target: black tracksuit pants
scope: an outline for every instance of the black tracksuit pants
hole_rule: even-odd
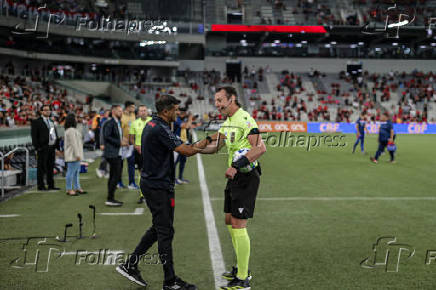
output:
[[[174,191],[159,189],[152,189],[146,186],[141,179],[141,190],[152,215],[152,226],[146,231],[129,260],[129,266],[136,266],[141,258],[156,241],[158,242],[158,247],[159,257],[163,266],[165,281],[170,281],[174,279],[175,275],[173,262],[172,243],[174,232],[173,224],[174,218],[174,208],[175,204],[174,197]]]

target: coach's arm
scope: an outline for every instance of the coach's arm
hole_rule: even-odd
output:
[[[209,138],[203,140],[209,140],[207,147],[206,147],[200,151],[200,153],[205,154],[212,154],[216,153],[225,145],[225,141],[226,137],[225,135],[218,132],[210,136],[209,137]]]
[[[212,142],[210,137],[208,137],[196,143],[190,145],[184,144],[182,144],[175,148],[174,151],[180,154],[187,156],[187,157],[192,156],[198,153],[203,153],[203,150],[206,150]]]

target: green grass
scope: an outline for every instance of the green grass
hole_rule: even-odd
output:
[[[292,147],[283,148],[271,147],[261,159],[263,173],[258,198],[273,198],[257,201],[254,219],[250,220],[248,229],[252,244],[250,267],[254,276],[251,289],[435,289],[434,274],[436,270],[436,262],[429,265],[425,264],[427,250],[436,250],[436,240],[434,212],[436,200],[273,200],[285,197],[433,197],[436,192],[436,156],[435,152],[436,136],[424,135],[402,135],[397,138],[398,151],[396,164],[390,164],[386,153],[377,165],[369,162],[369,155],[361,155],[359,148],[354,155],[350,153],[355,136],[347,135],[345,147],[331,148],[324,146],[307,151],[306,148]],[[91,230],[89,204],[96,204],[98,212],[131,212],[144,205],[136,205],[137,192],[119,189],[115,196],[126,203],[122,208],[114,209],[104,207],[106,192],[106,179],[95,179],[95,163],[80,183],[91,193],[78,197],[68,197],[63,193],[33,193],[21,196],[0,204],[0,214],[21,214],[15,218],[0,218],[0,238],[62,235],[64,224],[74,222],[70,235],[77,234],[77,213],[82,212],[85,221],[84,232],[88,236]],[[23,257],[22,240],[0,242],[0,289],[81,289],[85,287],[96,289],[138,289],[135,285],[115,273],[113,265],[75,265],[74,255],[52,260],[47,273],[37,273],[30,264],[19,270],[8,265],[14,258]],[[189,159],[185,175],[192,183],[176,187],[176,208],[174,248],[176,271],[182,277],[197,284],[200,289],[214,289],[214,281],[210,258],[197,170],[196,157]],[[68,252],[83,249],[90,251],[104,249],[132,251],[152,220],[146,208],[144,215],[130,216],[97,216],[97,239],[75,240],[62,244]],[[226,155],[202,155],[213,208],[226,266],[232,265],[234,259],[229,235],[224,225],[223,194],[225,185]],[[383,267],[367,269],[361,267],[360,262],[371,254],[373,245],[380,236],[396,236],[398,243],[411,245],[416,251],[414,256],[407,260],[405,252],[401,258],[398,272],[386,273]],[[141,265],[143,275],[150,283],[150,289],[161,289],[162,269],[157,265]],[[364,148],[373,155],[377,147],[376,136],[369,135]],[[63,187],[65,182],[59,179],[56,184]],[[157,253],[157,247],[153,247],[151,253]]]

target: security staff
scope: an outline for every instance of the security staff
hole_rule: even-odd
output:
[[[112,119],[106,121],[103,127],[104,151],[103,156],[108,162],[110,166],[110,171],[108,183],[108,196],[105,205],[110,206],[122,206],[123,202],[119,201],[114,198],[114,194],[116,189],[117,184],[121,177],[122,167],[122,158],[121,160],[122,152],[121,147],[128,146],[128,142],[127,138],[123,137],[123,133],[121,127],[120,119],[123,113],[121,107],[118,105],[112,105]]]
[[[59,146],[59,140],[54,123],[50,119],[51,113],[51,109],[49,105],[44,105],[41,112],[41,116],[33,121],[31,125],[31,129],[32,143],[37,152],[37,186],[38,190],[59,190],[60,188],[55,187],[53,174],[56,150]],[[46,177],[48,188],[45,187],[44,176]]]

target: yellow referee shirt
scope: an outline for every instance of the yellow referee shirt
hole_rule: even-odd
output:
[[[135,145],[140,146],[141,146],[141,138],[143,130],[147,123],[152,119],[151,117],[147,117],[145,121],[140,118],[137,119],[132,122],[130,126],[129,134],[130,134],[135,136]]]

